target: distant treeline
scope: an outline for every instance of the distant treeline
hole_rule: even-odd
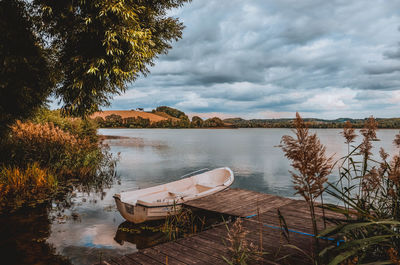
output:
[[[191,121],[188,116],[183,112],[173,108],[163,106],[155,109],[151,113],[165,113],[172,117],[167,119],[155,122],[151,122],[150,119],[139,117],[141,116],[135,117],[123,118],[119,115],[113,114],[107,116],[103,119],[102,117],[97,117],[94,119],[100,127],[105,128],[119,128],[123,127],[130,128],[207,128],[228,127],[220,118],[216,117],[205,120],[197,116],[194,116]]]
[[[224,119],[223,122],[230,124],[236,128],[293,128],[293,119],[258,119],[246,120],[239,118],[232,118],[228,119]],[[343,128],[346,121],[350,121],[353,125],[354,128],[362,128],[367,118],[363,119],[359,119],[341,118],[333,120],[328,120],[308,118],[310,119],[304,119],[310,128]],[[380,128],[400,128],[400,118],[377,118],[378,126]]]
[[[105,128],[119,128],[123,127],[128,128],[220,128],[224,127],[231,128],[293,128],[293,119],[255,119],[247,120],[240,118],[232,118],[221,120],[220,118],[216,117],[204,120],[198,116],[193,116],[191,120],[189,118],[185,113],[177,109],[165,106],[161,106],[152,110],[152,113],[167,119],[156,121],[152,121],[149,119],[138,116],[134,117],[122,118],[121,116],[114,114],[109,115],[104,118],[100,117],[94,118],[100,127]],[[304,120],[310,128],[343,128],[346,121],[350,121],[352,123],[354,128],[362,128],[367,118],[363,119],[358,119],[342,118],[331,120],[309,118]],[[378,126],[380,128],[391,128],[395,129],[400,128],[400,118],[377,118]]]

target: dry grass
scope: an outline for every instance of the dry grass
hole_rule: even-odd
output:
[[[144,119],[149,119],[151,123],[156,122],[158,122],[164,120],[168,120],[168,118],[163,115],[163,116],[156,114],[138,111],[126,110],[111,110],[109,111],[105,111],[97,112],[91,115],[89,118],[94,119],[98,117],[105,119],[105,117],[113,114],[118,115],[122,117],[122,119],[133,117],[134,118],[140,117]]]
[[[231,227],[229,228],[227,224],[225,224],[227,229],[227,237],[224,243],[228,249],[229,257],[222,256],[225,262],[230,265],[245,265],[249,262],[255,262],[260,260],[263,254],[261,250],[262,246],[258,247],[248,240],[247,235],[251,232],[243,226],[243,222],[241,218],[237,218]],[[261,238],[260,244],[262,244],[262,240]]]
[[[322,193],[324,190],[324,185],[327,181],[327,177],[330,173],[332,168],[332,157],[328,158],[325,156],[326,147],[321,144],[316,134],[310,134],[306,125],[298,113],[296,113],[296,118],[294,122],[295,128],[294,132],[296,137],[286,135],[282,137],[281,144],[280,146],[288,159],[292,161],[291,166],[296,170],[289,173],[291,173],[296,193],[301,195],[305,199],[309,207],[314,235],[318,234],[315,212],[315,201],[320,195],[322,200]],[[320,250],[318,240],[315,236],[316,251]],[[315,254],[317,257],[317,252]]]
[[[30,122],[23,123],[19,121],[11,127],[11,135],[8,144],[9,155],[12,159],[9,164],[24,168],[26,164],[37,163],[40,167],[49,169],[56,174],[59,180],[66,180],[71,178],[83,181],[89,180],[96,175],[100,165],[108,153],[96,142],[91,141],[90,137],[83,138],[65,131],[56,126],[51,123],[37,124]]]
[[[57,185],[57,181],[53,174],[51,174],[48,170],[40,168],[37,163],[28,165],[26,169],[21,169],[17,167],[8,167],[4,166],[0,168],[0,208],[16,209],[25,204],[29,204],[32,205],[43,202],[50,197],[49,195],[56,190]]]

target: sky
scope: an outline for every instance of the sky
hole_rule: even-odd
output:
[[[362,118],[372,115],[376,117],[400,117],[400,1],[396,0],[329,0],[194,0],[183,7],[170,12],[170,16],[179,17],[186,27],[182,39],[175,43],[169,53],[158,58],[148,77],[141,77],[129,85],[127,92],[113,98],[111,106],[105,109],[132,109],[140,107],[150,110],[158,106],[165,105],[179,109],[193,115],[201,113],[203,118],[209,116],[255,118],[271,118],[294,117],[297,110],[304,117],[310,117],[332,119],[341,117]]]

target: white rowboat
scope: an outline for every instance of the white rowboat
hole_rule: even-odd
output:
[[[172,182],[144,189],[123,192],[114,195],[117,207],[121,215],[128,221],[135,223],[139,223],[152,220],[164,219],[168,215],[172,215],[181,209],[182,203],[211,195],[226,189],[234,182],[234,175],[231,169],[225,167],[220,168]]]

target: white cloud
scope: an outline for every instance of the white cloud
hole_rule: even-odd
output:
[[[365,117],[372,114],[383,117],[399,116],[395,106],[399,106],[400,76],[400,12],[400,2],[381,0],[374,1],[314,0],[297,1],[293,0],[256,0],[250,1],[228,0],[210,0],[206,1],[195,1],[169,13],[181,18],[186,26],[183,37],[168,54],[159,58],[147,78],[140,78],[125,95],[116,97],[111,108],[130,108],[133,104],[149,108],[164,105],[181,108],[184,112],[213,112],[246,117],[283,115],[294,116],[295,110],[321,118],[354,117]]]

